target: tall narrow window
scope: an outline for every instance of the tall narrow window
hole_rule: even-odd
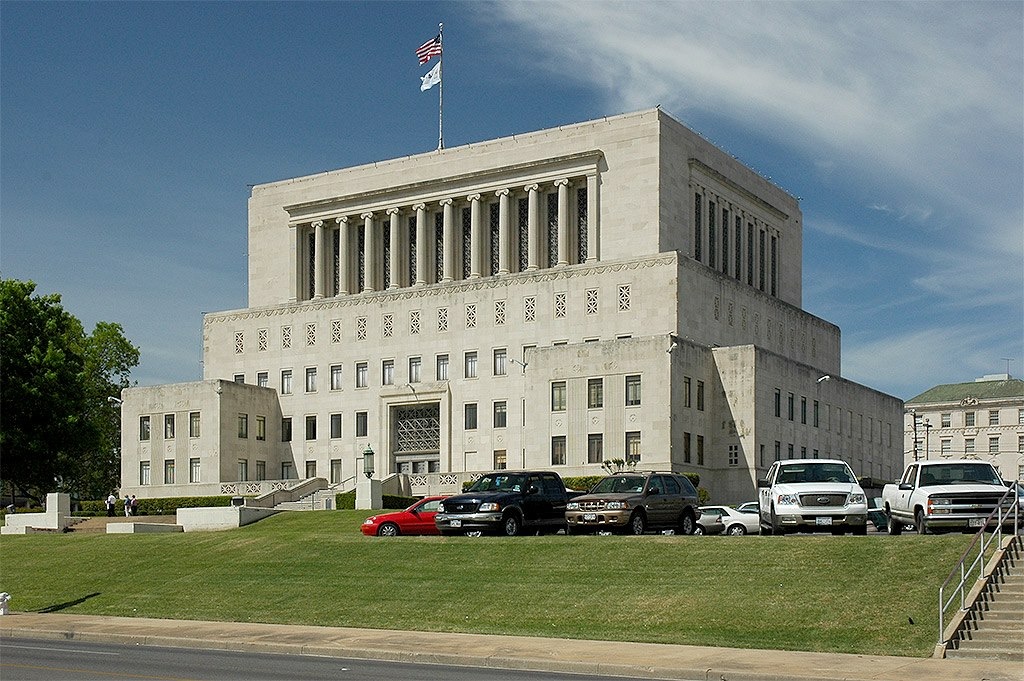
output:
[[[256,415],[256,441],[266,441],[266,420],[265,416]]]
[[[506,401],[495,401],[493,405],[493,427],[498,428],[505,428],[507,424],[507,405]]]
[[[256,384],[260,387],[269,387],[269,375],[267,371],[257,372],[257,379]]]
[[[696,447],[697,465],[701,466],[705,466],[704,459],[704,437],[701,435],[696,435]]]
[[[603,463],[603,434],[588,434],[588,458],[587,462],[590,464],[599,464]]]
[[[551,411],[566,411],[566,381],[556,381],[551,384]]]
[[[281,395],[292,394],[292,370],[286,369],[281,371]]]
[[[705,385],[703,380],[697,380],[696,397],[696,409],[699,411],[705,411]]]
[[[449,380],[448,379],[449,358],[447,354],[436,355],[436,380],[441,381]]]
[[[308,441],[312,441],[317,439],[317,417],[314,415],[307,415],[305,418],[305,439]]]
[[[290,442],[292,439],[292,417],[283,417],[281,427],[281,438],[282,442]]]
[[[248,439],[248,414],[238,414],[238,438],[243,439]]]
[[[305,391],[308,393],[317,392],[317,369],[314,367],[307,367],[305,370]]]
[[[495,376],[506,375],[507,371],[507,350],[503,348],[493,350],[493,373]]]
[[[165,460],[164,465],[164,484],[174,484],[175,480],[175,460]]]
[[[716,268],[716,218],[715,214],[716,210],[716,206],[715,202],[709,201],[708,206],[708,265],[712,268]]]
[[[151,484],[150,461],[141,461],[139,469],[139,484],[142,486],[146,486]]]
[[[175,436],[175,414],[166,414],[164,418],[164,439],[173,439]]]
[[[688,376],[684,376],[683,387],[683,406],[689,409],[692,405],[691,393],[692,395],[692,379]]]
[[[200,437],[201,431],[201,417],[200,412],[190,412],[189,419],[189,436],[192,438],[196,438]]]
[[[639,406],[641,403],[641,377],[638,375],[625,376],[625,406]]]
[[[409,357],[409,383],[418,383],[421,379],[421,367],[422,361],[420,357]]]
[[[464,374],[465,378],[477,378],[477,352],[473,351],[474,352],[466,352],[464,358]]]
[[[695,193],[694,198],[694,259],[699,262],[702,261],[702,245],[703,239],[702,216],[702,195],[699,193]]]
[[[566,465],[566,436],[554,436],[551,440],[551,465]]]
[[[330,438],[335,439],[342,437],[342,413],[332,413],[329,418],[330,432]]]
[[[150,416],[146,415],[140,416],[139,423],[139,441],[146,441],[150,440]]]
[[[199,458],[191,458],[189,461],[189,483],[197,483],[201,482],[201,462]]]
[[[368,387],[368,363],[364,362],[356,363],[356,388],[364,388]]]
[[[588,409],[595,409],[603,407],[603,378],[592,378],[588,380]]]
[[[387,360],[382,360],[382,376],[381,380],[383,385],[394,385],[394,359],[389,359]]]
[[[341,390],[343,386],[343,378],[342,365],[333,365],[330,367],[331,377],[331,390]]]
[[[477,403],[466,403],[464,406],[464,428],[467,430],[475,430],[477,427]]]
[[[366,437],[368,433],[368,413],[364,411],[355,413],[355,423],[356,437]]]
[[[631,432],[626,432],[625,437],[625,450],[627,463],[638,464],[641,460],[641,434],[638,430]]]
[[[722,219],[721,226],[721,230],[722,238],[721,243],[722,247],[721,268],[721,272],[728,275],[729,263],[729,232],[730,228],[729,221],[729,210],[723,206],[721,214]]]

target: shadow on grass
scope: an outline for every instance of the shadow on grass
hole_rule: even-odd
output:
[[[48,606],[37,611],[40,613],[49,613],[58,612],[73,607],[82,603],[89,599],[100,595],[100,592],[95,592],[74,600]]]

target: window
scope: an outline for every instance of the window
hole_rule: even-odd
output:
[[[976,450],[976,442],[975,438],[965,438],[965,453],[974,453]]]
[[[795,411],[795,398],[794,393],[790,392],[787,398],[787,410],[788,420],[794,421]]]
[[[248,481],[248,459],[238,459],[238,481]]]
[[[281,430],[282,434],[281,442],[290,442],[292,439],[292,421],[291,417],[282,417],[282,426]]]
[[[244,384],[245,382],[245,378],[244,373],[242,374],[235,374],[233,377],[233,381],[238,384]]]
[[[993,436],[989,438],[989,443],[988,452],[991,454],[997,454],[1000,452],[999,443],[999,436]]]
[[[813,400],[813,427],[819,427],[819,404],[818,400]]]
[[[465,352],[464,373],[464,378],[477,378],[477,352]]]
[[[493,405],[493,428],[505,428],[507,424],[507,406],[506,401],[496,401]]]
[[[638,375],[625,376],[625,406],[639,406],[641,403],[641,377]]]
[[[165,460],[164,465],[164,484],[174,484],[175,480],[175,460]]]
[[[940,427],[947,428],[951,427],[951,413],[940,413]]]
[[[269,375],[267,371],[257,372],[257,386],[267,388],[265,387],[269,387]]]
[[[774,460],[777,461],[781,460],[781,444],[779,441],[775,441],[774,446]]]
[[[305,478],[315,478],[317,475],[316,468],[317,468],[315,460],[307,460],[305,463]]]
[[[343,461],[340,459],[332,459],[330,462],[330,482],[333,486],[341,482],[343,475]]]
[[[366,437],[368,432],[368,416],[367,412],[355,412],[355,421],[356,437]]]
[[[364,388],[368,387],[368,364],[365,362],[356,363],[356,388]]]
[[[342,413],[333,413],[329,415],[330,438],[335,439],[342,437]]]
[[[588,434],[588,455],[587,462],[590,464],[601,464],[603,461],[603,434]]]
[[[281,371],[281,394],[286,395],[292,393],[292,370],[286,369]]]
[[[975,427],[976,412],[970,411],[966,411],[965,414],[965,427]]]
[[[197,483],[201,482],[201,463],[199,458],[191,458],[189,461],[189,483]]]
[[[794,446],[792,443],[788,444],[787,453],[787,458],[790,459],[794,459],[795,457]]]
[[[466,403],[464,406],[464,430],[475,430],[477,427],[477,403]]]
[[[554,436],[551,440],[551,465],[566,465],[566,436]]]
[[[307,415],[305,418],[305,439],[308,441],[316,440],[317,436],[317,419],[315,415]]]
[[[684,432],[684,463],[692,463],[692,437],[690,432]]]
[[[440,381],[444,381],[448,380],[449,356],[446,354],[436,356],[436,380]]]
[[[588,409],[595,409],[603,407],[603,378],[592,378],[588,380]]]
[[[999,410],[989,410],[989,426],[999,425]]]
[[[696,443],[697,465],[702,466],[704,465],[704,436],[700,435],[696,435]]]
[[[696,400],[696,409],[699,411],[704,411],[705,407],[705,397],[704,382],[700,380],[697,381]]]
[[[248,438],[248,414],[238,414],[238,437],[242,439]]]
[[[421,357],[411,357],[409,360],[409,383],[418,383],[421,379]]]
[[[495,376],[506,375],[507,371],[507,350],[504,348],[493,350],[493,372]]]
[[[332,391],[341,390],[343,386],[342,373],[342,365],[332,365],[330,368],[330,388]]]
[[[146,415],[147,416],[140,416],[139,427],[139,441],[146,441],[150,440],[150,416]]]
[[[286,480],[290,479],[294,479],[294,472],[292,462],[288,461],[286,462],[282,462],[281,467],[281,479]]]
[[[501,450],[494,450],[493,455],[493,468],[496,470],[503,470],[507,468],[507,451],[503,449]]]
[[[626,432],[625,437],[625,443],[626,463],[638,464],[641,459],[641,434],[637,431]],[[698,438],[698,442],[702,442],[701,438]]]
[[[381,379],[382,385],[394,385],[394,360],[383,360],[381,368]]]
[[[166,414],[164,417],[164,439],[173,439],[175,436],[175,414]]]
[[[807,400],[805,396],[801,396],[800,405],[800,410],[801,424],[807,424]]]
[[[266,480],[266,460],[256,460],[256,480],[261,481]]]
[[[266,417],[257,415],[256,418],[256,441],[266,441]]]
[[[737,466],[739,462],[739,448],[737,444],[733,444],[728,446],[728,466]]]
[[[1024,425],[1024,408],[1019,408],[1018,411],[1018,425]]]
[[[317,392],[317,369],[314,367],[309,367],[305,369],[305,391],[308,393]]]
[[[774,411],[776,417],[781,417],[781,390],[776,387],[774,395]]]
[[[558,381],[551,384],[551,411],[565,411],[566,407],[566,381]]]
[[[684,376],[683,387],[683,406],[687,408],[692,407],[691,392],[692,382],[690,376]]]
[[[139,469],[139,484],[143,486],[150,485],[150,461],[141,461]]]

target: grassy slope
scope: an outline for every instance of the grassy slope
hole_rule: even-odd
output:
[[[5,536],[0,542],[0,590],[13,593],[12,607],[24,611],[57,610],[85,614],[452,631],[723,646],[923,656],[930,653],[936,637],[937,588],[970,540],[964,535],[885,537],[644,537],[402,538],[387,540],[363,537],[357,529],[366,511],[284,513],[248,527],[226,532],[149,535],[47,535]]]

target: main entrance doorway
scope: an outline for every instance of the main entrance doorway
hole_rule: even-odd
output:
[[[427,473],[440,471],[440,404],[436,403],[392,407],[392,451],[395,458],[397,472],[405,474]]]

